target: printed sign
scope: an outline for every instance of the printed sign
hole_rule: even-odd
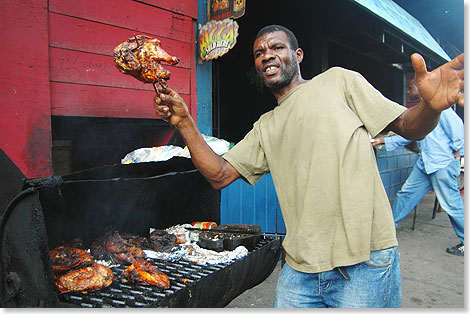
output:
[[[222,20],[228,18],[232,18],[236,19],[244,15],[245,11],[246,4],[246,0],[208,0],[208,20]]]
[[[199,33],[199,39],[200,55],[203,60],[209,60],[218,58],[226,53],[235,46],[238,33],[238,24],[233,19],[227,19],[220,21],[210,21],[202,27]]]

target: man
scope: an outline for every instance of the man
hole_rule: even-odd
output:
[[[438,126],[422,140],[417,142],[419,150],[419,157],[414,167],[406,181],[396,195],[392,208],[395,223],[396,227],[412,210],[432,188],[435,192],[441,206],[448,215],[452,225],[461,243],[453,247],[446,248],[448,253],[460,256],[464,256],[464,207],[458,186],[458,177],[460,173],[460,152],[464,145],[464,127],[462,119],[450,108],[442,111]],[[390,151],[413,142],[398,135],[394,136],[377,138],[373,145],[385,144],[385,150]],[[411,80],[408,92],[411,96],[419,96],[415,81]]]
[[[411,56],[423,102],[409,110],[385,98],[357,73],[339,68],[333,68],[310,80],[302,79],[299,65],[304,55],[291,31],[281,26],[271,25],[260,30],[253,45],[255,67],[260,77],[277,99],[278,105],[272,110],[262,115],[248,135],[222,157],[217,156],[206,144],[192,119],[182,98],[173,90],[160,88],[160,96],[154,97],[154,105],[159,116],[178,128],[190,151],[193,162],[214,188],[220,189],[241,178],[253,185],[264,173],[271,172],[281,207],[287,231],[283,246],[286,252],[286,262],[279,277],[274,306],[282,307],[401,307],[401,284],[397,243],[391,210],[375,161],[368,134],[375,136],[384,130],[391,130],[412,139],[421,139],[438,123],[440,112],[457,101],[463,106],[463,69],[463,55],[432,72],[427,72],[422,57],[418,55]]]

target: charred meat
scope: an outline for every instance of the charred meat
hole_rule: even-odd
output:
[[[148,238],[146,237],[139,236],[130,234],[121,234],[121,237],[129,244],[142,248],[142,249],[149,248],[148,242]]]
[[[149,241],[149,244],[150,248],[158,252],[170,252],[171,249],[176,245],[177,241],[177,236],[174,234],[168,233],[167,231],[163,230],[154,230],[154,231],[150,233],[148,243]]]
[[[142,285],[153,285],[158,286],[164,289],[168,289],[170,286],[170,281],[167,275],[166,275],[155,266],[149,262],[145,260],[141,259],[136,259],[133,263],[122,272],[121,279],[123,282],[128,283],[126,282]]]
[[[114,50],[114,63],[121,73],[128,74],[145,83],[158,83],[165,87],[167,86],[166,82],[170,77],[171,72],[168,70],[163,68],[161,64],[162,61],[168,63],[166,64],[174,65],[179,62],[179,58],[169,55],[166,51],[161,48],[161,44],[158,39],[143,35],[138,35],[127,39],[125,42],[118,45]]]
[[[49,252],[50,254],[50,258],[54,275],[57,276],[64,273],[74,269],[81,268],[85,267],[93,263],[93,256],[85,251],[81,249],[70,247],[59,246]]]
[[[137,258],[146,258],[144,251],[138,246],[134,244],[128,242],[124,239],[121,236],[117,231],[109,232],[104,235],[92,243],[91,250],[92,254],[98,259],[109,260],[114,263],[118,263],[131,264]]]
[[[97,290],[111,285],[115,278],[110,268],[104,266],[97,263],[93,263],[92,265],[87,267],[72,271],[60,276],[56,280],[56,286],[59,292],[64,293],[74,291]]]

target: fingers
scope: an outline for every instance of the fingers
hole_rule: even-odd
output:
[[[167,86],[168,87],[163,87],[160,85],[158,86],[158,90],[161,94],[165,94],[175,98],[182,99],[178,93],[172,89]]]
[[[167,121],[168,121],[171,115],[171,113],[168,107],[165,106],[155,107],[155,111],[158,117]]]
[[[170,117],[171,113],[170,114],[170,109],[167,105],[163,105],[162,102],[161,95],[163,94],[160,94],[160,96],[154,96],[154,105],[155,111],[158,116],[163,119],[166,119]]]
[[[160,105],[162,101],[160,97],[158,96],[160,95],[155,95],[154,98],[154,105],[155,107]]]
[[[154,105],[156,114],[161,118],[169,122],[170,124],[175,125],[185,117],[189,115],[189,112],[183,98],[175,91],[168,87],[157,86],[158,94],[154,98]]]
[[[465,94],[461,93],[457,96],[457,104],[462,107],[464,107],[464,95]]]
[[[427,73],[426,65],[424,59],[421,55],[415,53],[411,55],[411,59],[415,73],[415,78],[417,82],[421,81]]]
[[[451,68],[456,70],[462,68],[464,65],[464,53],[463,53],[456,57],[448,63]]]
[[[173,105],[176,100],[172,95],[180,96],[177,93],[172,90],[168,88],[164,88],[160,86],[158,86],[158,88],[159,94],[154,96],[154,105],[155,107],[159,106],[163,106],[168,107],[168,105]]]

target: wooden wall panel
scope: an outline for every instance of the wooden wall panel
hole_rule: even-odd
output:
[[[113,0],[112,2],[103,0],[97,0],[93,1],[87,0],[49,0],[49,11],[96,22],[126,28],[132,31],[148,33],[154,35],[182,41],[190,43],[194,40],[191,36],[191,29],[193,26],[193,22],[191,18],[183,15],[152,7],[147,4],[134,1],[124,0]]]
[[[90,86],[75,84],[52,82],[51,85],[52,104],[61,104],[52,108],[52,114],[58,116],[77,116],[100,117],[146,118],[157,118],[152,103],[155,93],[153,90],[147,91],[117,88],[94,86]],[[190,95],[182,95],[188,105],[190,102]]]
[[[154,36],[153,34],[140,32],[134,32],[128,29],[103,24],[53,13],[49,14],[50,33],[50,47],[61,48],[112,56],[114,48],[119,44],[135,34],[141,34],[150,36]],[[180,61],[175,67],[191,68],[191,64],[192,44],[185,42],[166,38],[162,39],[157,37],[161,41],[162,47],[171,55],[179,56]]]
[[[225,188],[221,190],[221,224],[256,224],[261,226],[263,232],[286,234],[285,225],[277,196],[271,174],[267,173],[252,187],[241,179],[237,180]]]
[[[112,56],[106,56],[63,49],[50,48],[50,79],[54,82],[63,82],[92,85],[116,87],[128,88],[144,90],[154,90],[153,85],[149,83],[144,83],[136,79],[131,76],[122,74],[115,68]],[[190,70],[169,66],[165,67],[172,72],[169,83],[178,93],[186,94],[190,94]]]
[[[50,155],[51,143],[49,77],[48,57],[47,0],[36,0],[34,1],[0,1],[0,38],[3,43],[1,54],[2,68],[0,72],[0,110],[0,147],[28,178],[52,175]]]
[[[187,0],[172,1],[162,0],[142,0],[138,2],[146,3],[157,7],[164,8],[170,11],[180,13],[180,14],[189,16],[195,19],[197,18],[197,1]]]

